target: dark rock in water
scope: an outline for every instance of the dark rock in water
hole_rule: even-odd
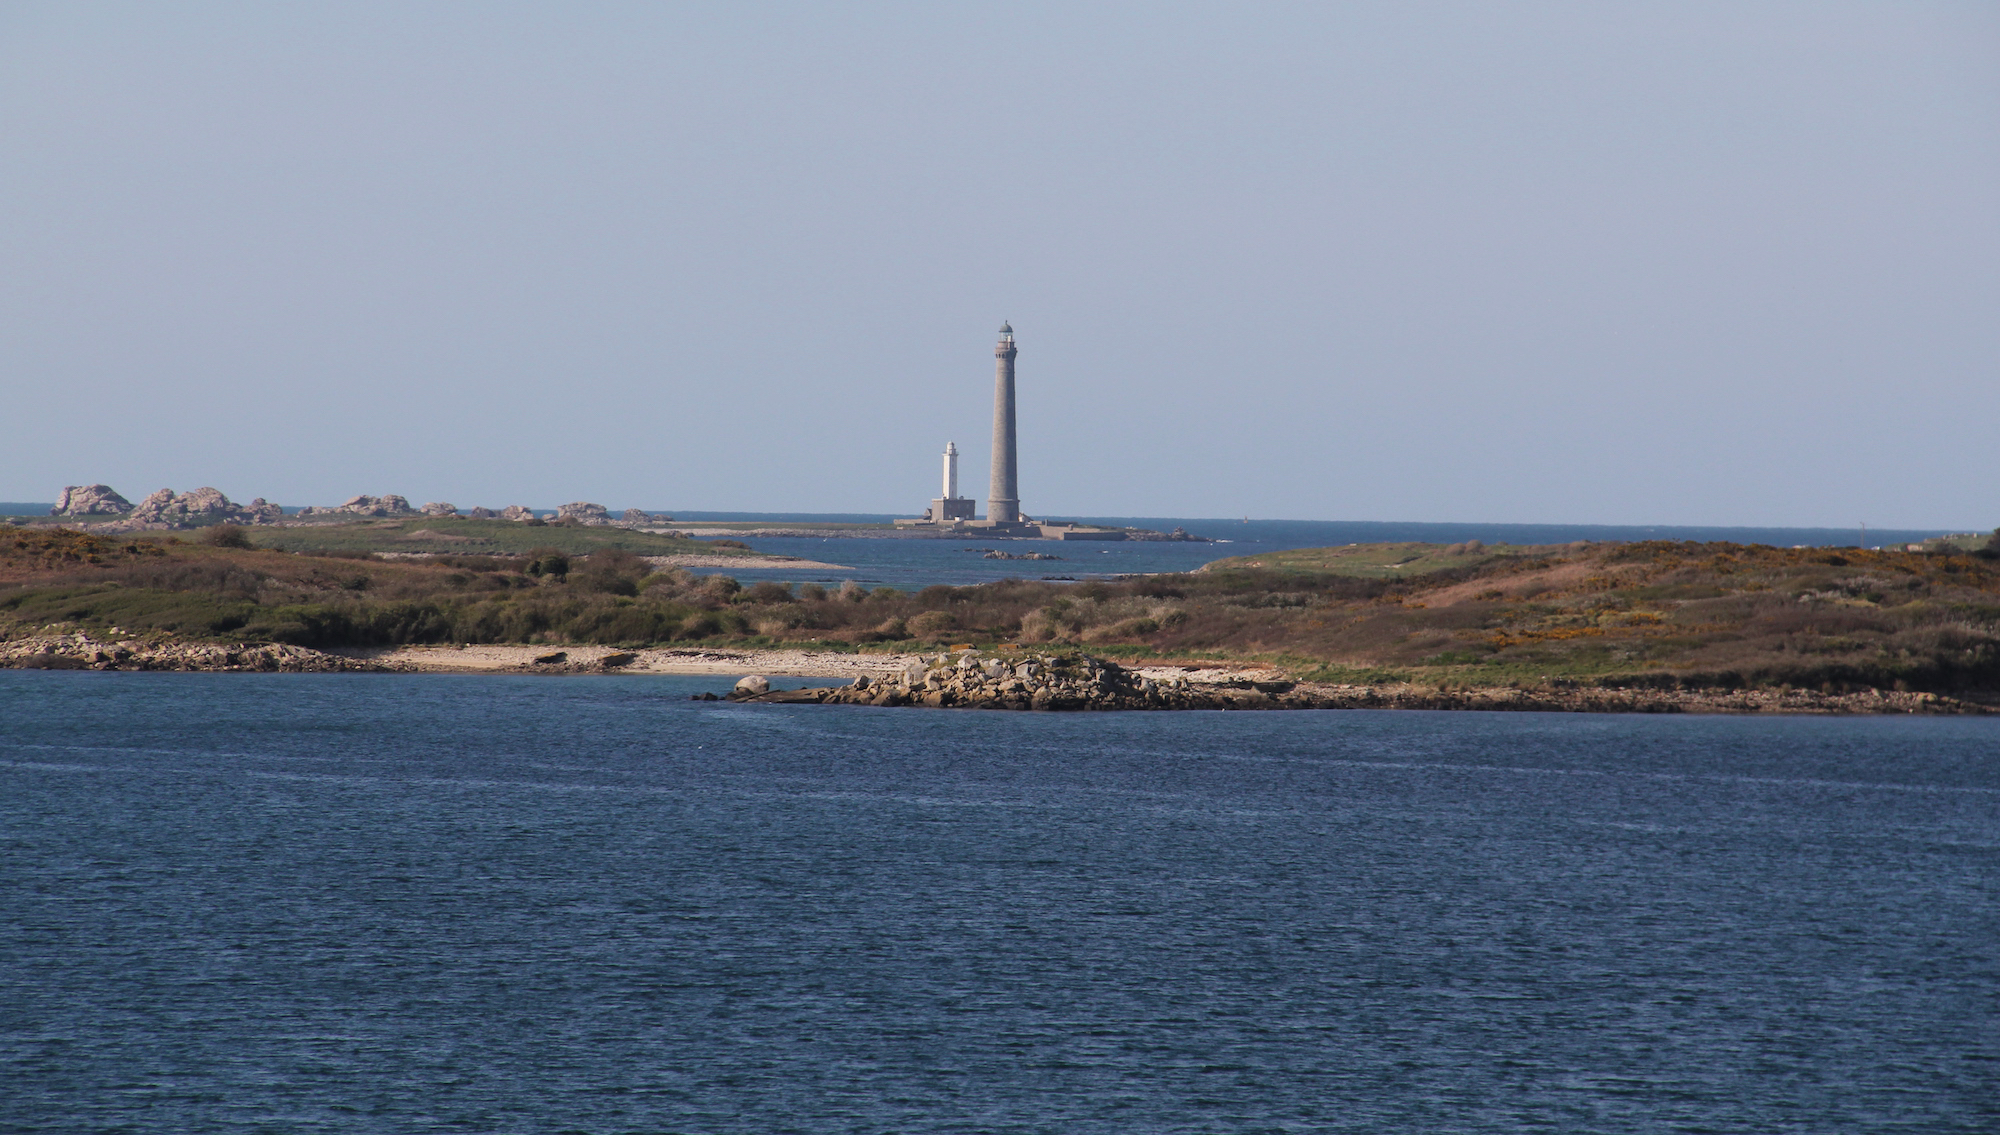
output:
[[[1011,553],[991,548],[962,548],[958,551],[979,554],[983,559],[994,560],[1052,561],[1064,559],[1056,554],[1034,552],[1026,553]]]

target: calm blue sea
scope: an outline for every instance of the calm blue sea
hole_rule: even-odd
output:
[[[1394,541],[1457,543],[1477,538],[1488,543],[1545,544],[1576,541],[1717,540],[1785,546],[1855,545],[1862,537],[1857,529],[1346,522],[1149,518],[1057,517],[1166,531],[1179,527],[1217,543],[1169,543],[817,538],[751,539],[745,542],[762,551],[840,565],[851,571],[759,569],[742,573],[742,579],[832,583],[852,579],[867,586],[893,586],[907,590],[935,584],[965,585],[1009,578],[1089,578],[1120,574],[1188,571],[1219,558],[1296,548]],[[835,522],[881,522],[892,518],[873,515],[733,514],[676,512],[682,520],[739,520],[762,523]],[[1945,533],[1933,530],[1869,530],[1868,545],[1914,542]],[[978,552],[988,548],[1011,553],[1040,552],[1061,557],[1058,561],[985,561]]]
[[[689,703],[717,679],[0,673],[0,1130],[111,1132],[1987,1132],[2000,1120],[2000,722],[1974,719],[1703,718],[1339,712],[1057,715]]]
[[[891,586],[909,591],[937,584],[964,585],[1014,578],[1079,580],[1127,574],[1189,571],[1218,558],[1297,548],[1394,541],[1454,543],[1477,539],[1490,543],[1532,544],[1663,539],[1816,546],[1903,544],[1947,534],[1942,530],[1838,529],[1812,528],[1365,522],[1062,516],[1046,518],[1168,531],[1179,527],[1217,543],[1106,543],[1039,541],[778,538],[746,540],[758,550],[836,566],[840,569],[744,569],[732,573],[745,582],[767,580],[834,585],[851,580],[868,587]],[[893,514],[744,513],[648,509],[667,512],[683,521],[741,521],[747,524],[887,523]],[[1039,552],[1060,557],[1053,561],[983,560],[984,548],[1014,553]],[[0,503],[0,515],[46,516],[53,505]]]

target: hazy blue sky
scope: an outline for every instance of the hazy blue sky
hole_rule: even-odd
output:
[[[1023,505],[1029,513],[1489,521],[1994,527],[2000,508],[2000,5],[1763,3],[1714,4],[464,5],[0,4],[0,362],[5,374],[0,499],[50,500],[63,484],[106,480],[128,495],[202,485],[297,505],[384,491],[457,503],[821,511],[915,511],[934,493],[938,450],[958,441],[968,495],[986,496],[993,337],[1003,317],[1019,331]]]

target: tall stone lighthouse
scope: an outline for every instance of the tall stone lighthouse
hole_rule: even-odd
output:
[[[995,351],[996,369],[991,476],[988,505],[988,522],[995,524],[1015,524],[1021,520],[1017,473],[1015,370],[1016,349],[1011,323],[1003,322]]]
[[[895,519],[896,528],[928,529],[931,533],[1068,540],[1125,540],[1126,530],[1085,525],[1074,521],[1033,521],[1021,515],[1017,475],[1015,363],[1017,355],[1011,323],[1003,323],[995,353],[996,361],[991,478],[987,520],[973,520],[974,500],[957,496],[957,448],[948,442],[943,457],[943,496],[934,499],[922,519]]]

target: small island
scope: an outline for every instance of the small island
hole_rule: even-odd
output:
[[[747,548],[633,527],[424,515],[297,525],[236,524],[113,533],[55,524],[0,527],[0,666],[49,668],[271,670],[471,670],[532,673],[783,673],[848,679],[846,692],[761,691],[753,698],[845,703],[1046,709],[1394,707],[1667,711],[1986,712],[2000,705],[2000,536],[1884,550],[1655,542],[1530,546],[1366,544],[1218,560],[1195,572],[1079,582],[1018,580],[917,590],[737,581],[725,565],[759,562]]]

